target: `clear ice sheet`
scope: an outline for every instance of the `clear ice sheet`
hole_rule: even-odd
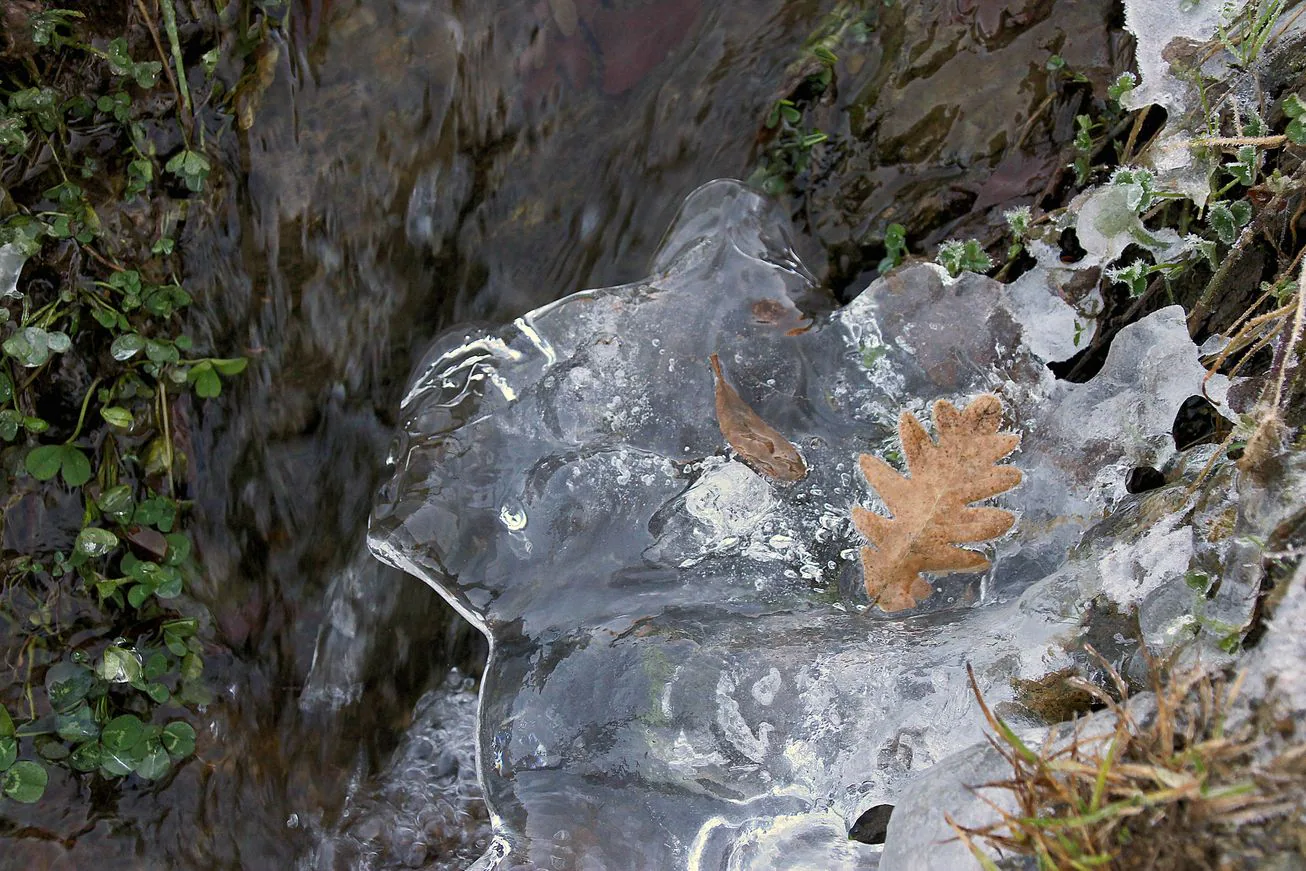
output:
[[[894,801],[922,771],[983,737],[964,667],[969,663],[992,704],[1011,702],[1013,678],[1036,678],[1071,663],[1068,646],[1091,631],[1101,597],[1140,609],[1190,567],[1226,558],[1230,536],[1210,545],[1199,521],[1226,508],[1175,490],[1140,529],[1141,500],[1124,492],[1132,467],[1187,468],[1194,458],[1176,454],[1170,431],[1176,413],[1205,375],[1178,308],[1163,309],[1120,332],[1099,375],[1083,385],[1055,381],[1045,364],[1070,350],[1047,326],[1075,324],[1077,312],[1059,297],[1053,269],[1008,286],[970,273],[955,279],[929,265],[908,266],[880,279],[842,310],[817,288],[790,248],[784,216],[738,183],[718,180],[689,197],[644,281],[575,294],[496,330],[451,333],[434,344],[410,385],[368,542],[378,557],[425,580],[492,639],[477,725],[479,768],[497,836],[475,868],[684,869],[876,868],[881,848],[848,841],[847,831],[865,809]],[[935,595],[912,611],[887,616],[870,605],[862,587],[851,506],[881,507],[855,468],[858,453],[893,451],[897,416],[905,407],[923,416],[935,398],[962,402],[986,390],[1003,397],[1007,427],[1024,438],[1012,461],[1026,473],[1021,486],[996,501],[1019,516],[1013,531],[987,549],[994,566],[984,574],[938,576]],[[811,472],[795,484],[779,484],[753,471],[726,446],[716,420],[709,357],[714,352],[744,400],[799,448]],[[1257,579],[1249,576],[1223,585],[1222,632],[1249,615]],[[1154,606],[1158,644],[1194,593]]]

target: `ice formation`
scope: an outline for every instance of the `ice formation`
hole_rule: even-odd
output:
[[[1234,631],[1248,620],[1257,577],[1233,576],[1210,599],[1184,576],[1217,568],[1241,541],[1223,503],[1187,493],[1183,481],[1205,457],[1177,455],[1169,432],[1180,404],[1198,391],[1204,373],[1178,307],[1161,310],[1119,333],[1101,374],[1083,385],[1056,381],[1044,364],[1074,343],[1048,333],[1081,317],[1057,295],[1051,270],[1010,286],[968,273],[955,280],[926,264],[896,270],[840,310],[814,284],[788,245],[784,221],[765,200],[732,181],[707,184],[688,199],[643,282],[577,293],[499,329],[454,334],[436,342],[411,383],[369,540],[378,556],[430,583],[493,641],[478,716],[479,765],[497,836],[477,869],[772,869],[877,867],[880,847],[849,841],[846,832],[867,808],[895,804],[902,789],[935,763],[981,738],[981,722],[965,679],[969,662],[992,704],[1011,703],[1013,678],[1038,678],[1071,662],[1076,640],[1117,607],[1145,611],[1149,643]],[[1014,458],[1026,481],[996,501],[1019,516],[1015,530],[989,548],[990,572],[937,577],[935,595],[913,611],[886,616],[867,601],[858,570],[851,507],[876,503],[855,467],[858,452],[892,456],[896,416],[942,397],[960,403],[982,391],[1000,395],[1023,445]],[[710,357],[715,352],[744,400],[799,450],[811,472],[798,482],[776,482],[746,466],[727,446],[716,421]],[[1167,470],[1177,483],[1152,499],[1126,494],[1126,474],[1139,464]],[[1137,648],[1119,633],[1103,652],[1123,660]],[[1200,603],[1219,617],[1179,620]]]

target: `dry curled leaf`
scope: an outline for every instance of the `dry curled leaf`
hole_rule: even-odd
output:
[[[718,355],[712,354],[710,359],[715,377],[715,408],[720,429],[727,442],[736,450],[747,465],[775,480],[783,482],[795,482],[806,476],[807,468],[805,462],[795,447],[756,413],[725,380]]]
[[[1019,483],[1022,473],[1012,466],[996,465],[1018,447],[1020,435],[999,432],[1003,405],[997,397],[988,393],[973,400],[963,411],[942,399],[933,406],[933,419],[939,436],[936,444],[913,414],[904,411],[899,420],[899,434],[910,477],[903,476],[882,460],[870,455],[860,455],[861,471],[892,513],[889,518],[855,505],[851,514],[855,526],[874,546],[860,549],[866,591],[882,610],[891,612],[913,607],[932,593],[933,588],[921,572],[970,572],[988,569],[989,561],[980,553],[955,545],[989,540],[1008,531],[1015,521],[1009,511],[988,507],[969,507],[971,503],[1002,493]]]

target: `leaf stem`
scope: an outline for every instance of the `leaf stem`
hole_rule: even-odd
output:
[[[65,441],[64,445],[69,445],[78,438],[82,429],[86,413],[90,399],[101,380],[101,377],[96,377],[92,382],[85,394],[81,407],[78,420],[75,428],[71,436]]]
[[[175,497],[175,486],[173,474],[173,447],[170,430],[170,424],[167,406],[167,392],[166,383],[160,380],[158,386],[158,391],[160,415],[164,435],[167,466],[167,475],[169,495]]]
[[[150,34],[168,80],[180,105],[182,101],[175,76],[169,63],[169,58],[162,45],[156,25],[143,0],[136,0],[137,7],[141,11],[142,18]]]
[[[171,0],[160,0],[159,4],[161,9],[172,57],[176,70],[175,86],[180,94],[184,111],[183,121],[187,121],[191,112],[191,99],[185,75],[185,70],[177,28],[175,8]]]

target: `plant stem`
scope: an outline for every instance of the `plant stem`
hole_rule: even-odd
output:
[[[1281,134],[1272,136],[1252,137],[1216,137],[1193,140],[1192,145],[1203,147],[1230,147],[1257,146],[1273,148],[1286,144],[1288,136]]]
[[[175,497],[175,486],[173,474],[173,448],[170,431],[170,424],[167,403],[167,392],[166,383],[160,379],[158,386],[159,410],[164,435],[167,466],[167,475],[169,495]]]
[[[90,399],[99,383],[102,379],[98,376],[92,382],[84,396],[76,426],[71,436],[65,441],[64,445],[69,445],[79,437],[84,421]]]
[[[160,6],[177,76],[175,84],[180,93],[183,107],[187,118],[191,111],[191,99],[185,75],[185,70],[177,28],[175,8],[171,0],[160,0]]]
[[[169,63],[169,59],[163,48],[159,35],[152,16],[145,5],[144,0],[136,0],[138,8],[149,31],[158,54],[163,63],[163,69],[178,101],[179,106],[184,105],[177,80]]]

